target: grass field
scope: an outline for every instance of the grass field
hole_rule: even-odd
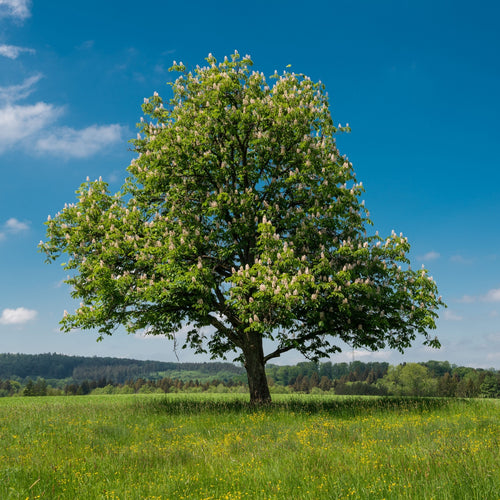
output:
[[[147,395],[26,398],[0,398],[0,495],[1,499],[212,499],[384,499],[500,499],[500,400],[481,400],[374,398],[343,398],[336,396],[275,396],[274,407],[263,410],[252,410],[245,402],[248,396],[226,395],[174,395],[169,396]]]

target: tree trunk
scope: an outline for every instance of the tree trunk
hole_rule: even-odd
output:
[[[250,396],[250,403],[253,405],[265,405],[271,403],[271,399],[265,369],[264,357],[262,343],[262,339],[254,339],[243,351],[245,360],[245,364],[244,364],[247,374]]]

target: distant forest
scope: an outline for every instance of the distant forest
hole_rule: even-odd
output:
[[[71,356],[47,353],[35,355],[21,354],[0,354],[0,397],[19,395],[32,396],[49,395],[102,394],[148,392],[246,392],[246,374],[243,367],[227,362],[184,363],[149,361],[141,361],[132,359]],[[500,371],[492,369],[487,370],[453,365],[445,361],[430,361],[422,363],[404,363],[394,367],[385,362],[368,362],[328,363],[303,362],[293,366],[267,365],[267,372],[271,393],[331,393],[343,395],[390,395],[500,398]]]
[[[0,354],[0,379],[12,379],[20,381],[27,378],[39,378],[60,380],[69,378],[73,382],[80,382],[84,380],[98,380],[103,379],[115,383],[122,383],[140,378],[155,379],[168,376],[184,374],[185,378],[191,378],[191,371],[203,379],[218,378],[224,380],[229,380],[245,374],[244,368],[227,362],[182,363],[151,361],[143,361],[131,359],[106,357],[93,357],[71,356],[47,353],[34,355],[24,354]]]

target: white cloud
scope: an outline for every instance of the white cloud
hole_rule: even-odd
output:
[[[173,339],[167,335],[161,334],[155,335],[151,335],[146,332],[148,331],[140,331],[142,332],[137,332],[134,334],[134,338],[141,340],[164,339],[171,340]]]
[[[450,321],[460,321],[464,318],[451,310],[450,309],[446,309],[448,310],[445,310],[443,315],[443,319]]]
[[[44,75],[36,74],[24,80],[22,84],[0,87],[0,100],[5,104],[0,109],[0,154],[6,150],[29,139],[26,145],[26,149],[40,153],[46,153],[67,158],[86,158],[104,149],[110,145],[121,141],[125,128],[117,124],[103,125],[94,125],[79,130],[67,127],[53,128],[47,127],[62,114],[63,108],[43,102],[39,102],[32,105],[18,105],[13,103],[29,96],[35,90],[35,86]],[[0,54],[3,47],[12,47],[10,46],[0,46]]]
[[[35,89],[32,87],[44,76],[41,74],[37,74],[24,80],[21,84],[17,85],[13,85],[5,87],[0,87],[0,100],[1,100],[7,103],[12,103],[19,100],[23,99],[30,95]]]
[[[20,221],[15,218],[9,218],[5,224],[5,228],[10,231],[16,233],[24,231],[29,229],[29,225],[27,223],[23,222]]]
[[[24,80],[21,84],[4,87],[0,87],[0,101],[4,101],[4,106],[0,108],[0,153],[29,139],[25,149],[42,153],[46,153],[71,158],[86,158],[117,142],[121,141],[125,128],[117,124],[103,125],[95,125],[79,130],[67,127],[57,128],[48,128],[63,112],[63,108],[43,102],[39,102],[32,105],[19,105],[13,103],[28,96],[34,91],[34,86],[44,75],[38,74]]]
[[[31,4],[31,0],[0,0],[0,17],[11,16],[21,20],[25,19],[31,15],[30,8]]]
[[[111,144],[121,141],[124,128],[117,124],[99,126],[93,125],[84,129],[78,130],[70,128],[64,128],[56,129],[48,135],[39,139],[36,143],[36,151],[56,155],[61,155],[67,158],[86,158],[98,152]]]
[[[423,261],[429,261],[438,259],[440,256],[439,252],[431,251],[423,255],[417,257],[418,260]]]
[[[466,295],[462,296],[462,298],[457,300],[457,302],[462,303],[473,303],[477,301],[486,302],[500,302],[500,288],[496,289],[490,289],[486,294],[477,296]]]
[[[354,350],[354,352],[345,352],[347,358],[351,357],[358,358],[363,358],[384,359],[389,359],[391,355],[391,352],[386,350],[377,351],[359,350]]]
[[[95,125],[79,130],[68,127],[52,128],[48,127],[63,113],[63,108],[43,102],[26,105],[14,104],[18,101],[27,97],[35,90],[35,86],[44,75],[37,74],[25,79],[21,84],[0,87],[0,106],[0,154],[10,148],[20,144],[26,144],[26,150],[41,153],[46,153],[67,158],[86,158],[104,149],[110,145],[121,141],[125,128],[117,124],[103,125]],[[0,55],[15,56],[16,50],[31,50],[9,45],[0,45]]]
[[[67,127],[51,129],[49,127],[63,112],[63,108],[42,102],[31,105],[23,105],[7,104],[0,109],[0,153],[29,139],[28,148],[37,152],[62,156],[66,158],[86,158],[104,149],[110,145],[121,141],[125,128],[117,124],[103,125],[95,125],[79,130]],[[30,91],[31,84],[26,83],[16,87],[26,96]],[[0,98],[4,94],[9,94],[6,88],[0,88]]]
[[[29,223],[20,221],[15,218],[9,218],[3,226],[3,230],[0,234],[0,241],[4,240],[7,236],[7,233],[18,233],[29,229]]]
[[[25,307],[20,307],[16,309],[4,309],[0,318],[0,324],[10,325],[17,324],[22,324],[29,321],[34,319],[37,315],[37,311],[24,308]]]
[[[33,105],[14,105],[8,104],[0,109],[0,153],[29,137],[39,134],[43,130],[62,113],[62,109],[43,102],[40,102]]]
[[[500,302],[500,289],[490,289],[482,298],[483,301],[490,302]]]
[[[16,59],[20,54],[25,52],[33,54],[35,53],[35,49],[21,47],[17,46],[2,44],[0,47],[0,55],[12,59]]]

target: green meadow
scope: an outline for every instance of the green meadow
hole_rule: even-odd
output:
[[[27,398],[0,398],[0,495],[1,499],[213,499],[453,499],[500,499],[500,400],[424,398],[399,398],[275,395],[273,406],[256,410],[246,403],[248,396],[230,394],[131,395]]]

